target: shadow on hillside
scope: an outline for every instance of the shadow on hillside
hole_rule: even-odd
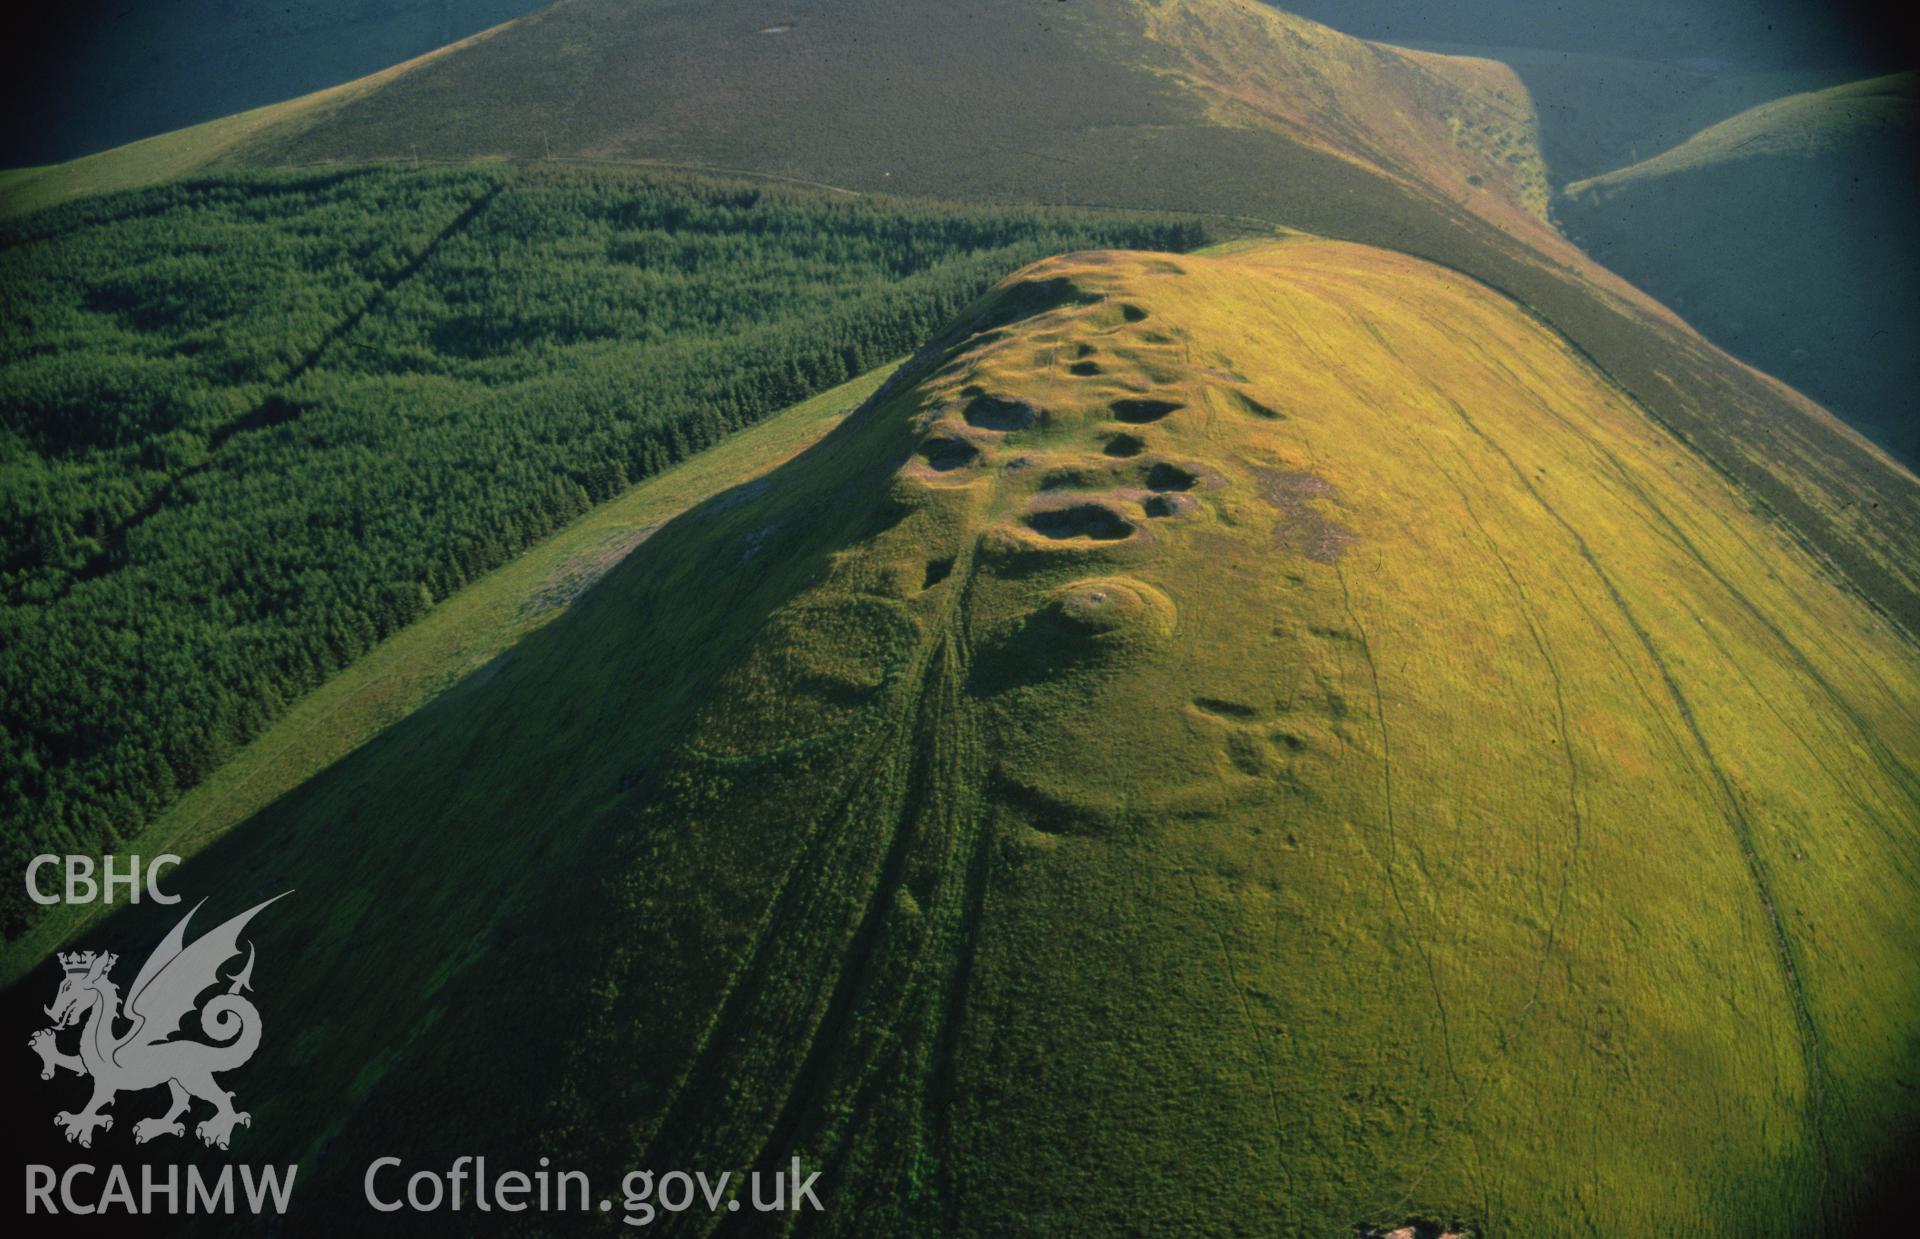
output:
[[[486,1155],[499,1167],[534,1167],[544,1150],[532,1146],[567,1066],[561,1047],[575,1033],[586,984],[603,949],[603,856],[654,794],[648,774],[716,678],[772,611],[822,576],[833,553],[874,536],[899,518],[884,483],[912,444],[907,419],[881,409],[904,383],[892,382],[810,450],[760,479],[715,496],[660,528],[563,615],[437,699],[244,822],[163,878],[179,906],[128,905],[89,928],[75,945],[120,956],[111,974],[125,992],[149,954],[180,916],[204,898],[188,938],[275,894],[294,892],[250,924],[244,940],[258,951],[251,978],[265,1030],[258,1054],[220,1079],[251,1118],[226,1154],[205,1150],[190,1134],[207,1107],[188,1113],[188,1136],[135,1145],[134,1122],[166,1109],[165,1090],[121,1094],[107,1111],[115,1120],[88,1151],[66,1141],[52,1116],[87,1103],[88,1082],[65,1072],[43,1082],[27,1037],[44,1027],[61,972],[50,958],[0,995],[0,1020],[20,1038],[1,1078],[18,1104],[13,1146],[29,1165],[116,1164],[170,1163],[300,1165],[291,1229],[337,1232],[340,1220],[379,1223],[360,1195],[366,1162],[385,1153],[442,1169],[460,1154]],[[223,978],[239,971],[244,953],[223,966]],[[469,1232],[472,1212],[448,1216]]]

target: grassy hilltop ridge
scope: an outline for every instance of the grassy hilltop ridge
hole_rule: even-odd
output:
[[[775,473],[671,521],[493,673],[404,721],[195,858],[191,878],[209,890],[298,887],[260,932],[257,984],[293,1037],[266,1044],[250,1071],[249,1158],[302,1160],[302,1226],[356,1202],[367,1156],[463,1152],[594,1168],[776,1165],[796,1151],[826,1170],[823,1233],[1040,1233],[1068,1224],[1334,1233],[1422,1217],[1499,1233],[1791,1233],[1842,1217],[1914,1118],[1893,1078],[1913,1078],[1920,665],[1906,641],[1549,330],[1484,286],[1401,254],[1304,239],[1206,257],[1106,252],[1047,259],[1007,283],[848,421]],[[90,941],[135,940],[162,927],[149,913],[110,920]],[[32,975],[6,1001],[45,1001]]]

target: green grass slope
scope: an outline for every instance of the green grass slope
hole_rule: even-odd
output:
[[[605,1185],[627,1168],[819,1167],[825,1212],[796,1223],[805,1233],[1336,1232],[1423,1218],[1496,1234],[1792,1234],[1843,1221],[1913,1130],[1920,964],[1912,914],[1920,878],[1920,657],[1791,534],[1522,307],[1460,274],[1368,247],[1300,239],[1205,257],[1087,252],[1029,267],[810,451],[670,522],[498,668],[376,738],[190,860],[176,885],[230,902],[297,887],[259,926],[255,987],[279,1030],[233,1083],[252,1108],[246,1159],[301,1161],[296,1235],[377,1223],[359,1197],[373,1155],[441,1166],[451,1150],[589,1170]],[[135,951],[169,920],[144,911],[103,922],[85,941]],[[752,1214],[660,1218],[669,1232],[735,1233]],[[7,993],[20,1028],[51,990],[44,968]],[[470,1233],[500,1214],[406,1219]],[[31,1157],[72,1156],[49,1125]]]
[[[1920,364],[1912,344],[1920,330],[1920,177],[1913,162],[1918,77],[1910,72],[1791,96],[1742,111],[1647,159],[1568,186],[1558,211],[1566,227],[1595,257],[1668,302],[1729,351],[1808,392],[1910,462],[1920,459]]]
[[[1541,315],[1691,448],[1840,569],[1852,586],[1910,632],[1920,632],[1920,482],[1822,409],[1734,360],[1552,231],[1536,210],[1541,177],[1530,102],[1517,77],[1489,62],[1406,55],[1336,33],[1250,0],[1150,0],[1038,7],[1013,0],[819,0],[802,10],[764,0],[725,5],[567,0],[463,48],[204,149],[195,158],[241,163],[496,158],[681,162],[843,186],[971,200],[1074,203],[1205,213],[1397,249],[1468,273]],[[36,192],[57,192],[57,171]]]

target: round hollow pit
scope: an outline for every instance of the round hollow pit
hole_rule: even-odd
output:
[[[1069,372],[1075,376],[1084,377],[1096,376],[1102,373],[1102,368],[1096,361],[1080,361],[1069,365]]]
[[[1029,514],[1025,519],[1028,526],[1044,537],[1059,540],[1083,538],[1101,541],[1114,541],[1126,538],[1134,532],[1133,523],[1103,505],[1089,503],[1043,510]]]
[[[1110,436],[1105,442],[1104,453],[1109,456],[1123,458],[1137,456],[1146,449],[1146,443],[1138,437],[1130,434],[1121,433]]]
[[[980,329],[1004,327],[1067,305],[1085,305],[1099,299],[1082,291],[1066,276],[1045,279],[1029,279],[1003,289],[991,311],[981,319]]]
[[[979,450],[972,444],[960,439],[939,436],[927,439],[918,450],[930,468],[940,472],[946,472],[965,467],[975,461],[979,455]]]
[[[1030,427],[1040,418],[1040,411],[1030,404],[983,394],[972,398],[963,414],[968,424],[980,429],[1001,432],[1017,431]]]
[[[1109,408],[1117,420],[1131,424],[1144,424],[1157,421],[1183,407],[1182,403],[1156,399],[1130,398],[1113,401]]]
[[[1196,475],[1186,470],[1167,463],[1155,463],[1147,472],[1146,481],[1148,488],[1156,492],[1182,492],[1192,489],[1199,480]]]

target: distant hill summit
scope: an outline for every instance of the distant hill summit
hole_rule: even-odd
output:
[[[502,665],[349,757],[194,859],[196,882],[241,890],[267,872],[303,895],[261,933],[284,1037],[260,1049],[249,1156],[300,1160],[303,1204],[288,1233],[360,1203],[367,1160],[392,1149],[445,1148],[586,1169],[807,1164],[824,1172],[816,1234],[1174,1231],[1336,1234],[1425,1220],[1486,1233],[1797,1233],[1847,1216],[1913,1118],[1911,1014],[1920,998],[1912,824],[1920,810],[1920,658],[1806,550],[1520,306],[1463,275],[1366,246],[1296,239],[1206,257],[1094,251],[1042,261],[1002,285],[816,448],[668,524]]]
[[[263,164],[492,157],[678,161],[813,180],[862,190],[973,196],[1182,196],[1179,186],[1157,184],[1174,143],[1228,126],[1282,132],[1322,151],[1502,212],[1512,202],[1539,217],[1546,205],[1524,97],[1512,75],[1492,63],[1403,54],[1245,0],[1035,6],[1015,0],[908,1],[818,0],[797,11],[766,0],[715,6],[690,0],[564,0],[442,54],[276,111],[269,127],[225,128],[198,152],[201,160]]]
[[[1695,133],[1671,149],[1634,164],[1568,185],[1571,194],[1616,192],[1634,183],[1749,159],[1776,158],[1815,158],[1840,152],[1857,141],[1885,136],[1911,140],[1920,122],[1915,109],[1920,73],[1901,73],[1795,94],[1756,106]]]
[[[1913,154],[1920,131],[1920,75],[1904,73],[1789,96],[1740,112],[1643,161],[1568,185],[1559,210],[1568,230],[1598,259],[1666,301],[1732,353],[1806,390],[1910,462],[1920,460],[1920,361],[1912,344],[1920,335],[1920,173]]]

